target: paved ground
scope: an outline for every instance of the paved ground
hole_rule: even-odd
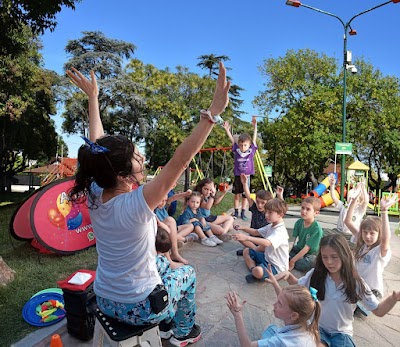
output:
[[[236,250],[241,248],[238,242],[228,239],[222,245],[212,248],[202,246],[198,243],[182,248],[182,253],[191,263],[195,267],[198,279],[197,296],[197,322],[202,327],[203,337],[194,347],[217,347],[240,346],[233,319],[226,306],[224,296],[229,290],[235,290],[247,303],[244,315],[246,324],[250,337],[254,340],[258,339],[266,326],[272,323],[281,323],[273,316],[272,307],[276,297],[274,291],[270,285],[263,283],[247,284],[244,277],[248,272],[242,257],[236,256]],[[379,318],[372,315],[364,319],[356,318],[354,324],[354,339],[357,346],[374,347],[400,346],[400,302],[390,313],[383,318]],[[60,333],[65,347],[83,347],[92,345],[92,341],[82,342],[71,337],[66,333],[65,319],[56,325],[41,329],[15,344],[16,347],[39,346],[49,346],[50,337],[54,333]],[[392,290],[400,291],[400,238],[393,234],[391,244],[393,255],[392,260],[386,268],[384,276],[386,292],[390,294]],[[334,228],[338,215],[330,209],[326,209],[318,216],[318,220],[324,228]],[[290,233],[299,215],[299,207],[291,207],[285,218],[285,223]],[[391,218],[391,227],[392,233],[397,225],[399,218]],[[165,347],[170,346],[166,341]],[[239,219],[238,223],[245,223]],[[300,272],[295,275],[300,276]]]

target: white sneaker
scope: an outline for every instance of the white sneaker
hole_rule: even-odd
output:
[[[217,244],[209,238],[206,238],[201,240],[201,244],[207,246],[212,247],[217,246]]]
[[[199,236],[195,233],[191,233],[185,237],[185,242],[191,241],[195,242],[193,241],[197,241],[199,240]]]
[[[216,243],[218,246],[218,244],[222,244],[224,242],[215,235],[211,235],[213,236],[209,237],[209,239]]]

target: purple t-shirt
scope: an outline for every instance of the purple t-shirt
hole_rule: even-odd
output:
[[[240,150],[236,142],[232,148],[234,155],[234,176],[240,176],[240,174],[252,175],[255,173],[254,164],[254,158],[257,147],[253,142],[247,151],[243,153]]]

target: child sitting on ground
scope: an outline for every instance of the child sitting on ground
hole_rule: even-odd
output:
[[[239,337],[241,347],[253,346],[255,347],[278,346],[298,346],[317,347],[320,341],[318,323],[320,312],[320,305],[316,296],[315,291],[312,292],[303,286],[297,285],[291,285],[281,288],[272,274],[269,282],[273,284],[277,295],[277,300],[274,306],[274,313],[275,317],[283,321],[284,325],[282,328],[275,325],[271,325],[263,332],[260,340],[256,341],[251,341],[247,333],[242,314],[246,301],[240,303],[236,292],[231,292],[226,295],[227,305],[234,318],[237,332]]]
[[[212,232],[211,228],[209,224],[205,219],[204,215],[200,212],[200,207],[202,195],[198,192],[194,191],[188,198],[184,212],[179,216],[178,221],[178,225],[189,224],[193,224],[194,228],[194,231],[199,237],[202,245],[213,247],[219,244],[223,243],[223,241],[217,238]]]
[[[172,244],[169,232],[164,229],[159,227],[157,230],[156,240],[155,244],[157,253],[156,262],[157,269],[161,277],[171,270],[170,263],[168,259],[165,255],[169,253],[172,247]]]
[[[274,197],[269,191],[263,190],[258,190],[256,193],[256,202],[251,197],[250,191],[249,187],[245,184],[247,179],[246,175],[242,174],[240,176],[243,186],[244,192],[249,204],[249,211],[252,212],[250,227],[242,226],[238,224],[234,225],[234,230],[242,230],[253,236],[262,237],[257,230],[269,224],[265,217],[265,204]],[[277,186],[276,190],[276,194],[277,198],[283,199],[283,187]],[[242,243],[245,247],[255,249],[256,245],[253,244],[249,241]],[[243,255],[243,249],[239,249],[236,253],[239,257]]]
[[[180,255],[178,248],[178,241],[186,241],[185,237],[191,233],[194,229],[192,225],[188,224],[183,225],[178,227],[174,218],[168,215],[168,213],[165,207],[168,199],[166,195],[154,211],[156,215],[158,227],[166,230],[169,234],[172,242],[171,255],[169,253],[166,253],[167,258],[171,263],[171,267],[174,268],[181,266],[182,264],[187,265],[188,261]],[[191,191],[186,192],[174,195],[171,199],[171,201],[183,197],[190,195]]]
[[[234,195],[234,217],[238,219],[238,212],[240,201],[240,196],[242,196],[242,202],[241,219],[248,220],[248,218],[245,213],[246,207],[246,200],[244,194],[244,186],[239,175],[245,174],[247,179],[246,184],[250,187],[250,175],[254,175],[255,171],[254,166],[254,157],[257,150],[257,146],[256,142],[257,136],[257,122],[255,117],[252,117],[252,123],[254,128],[253,139],[251,139],[250,135],[245,133],[240,135],[237,142],[235,140],[231,133],[231,127],[227,120],[224,124],[224,128],[232,144],[232,151],[234,154],[234,180],[232,192]]]
[[[268,277],[266,270],[271,263],[273,274],[288,270],[289,250],[289,245],[288,241],[289,237],[285,226],[283,220],[288,208],[286,202],[278,198],[275,198],[268,201],[265,207],[265,215],[267,220],[270,224],[258,230],[259,234],[263,237],[256,237],[240,233],[232,235],[232,238],[240,242],[249,241],[257,245],[256,249],[244,248],[243,255],[247,266],[251,273],[246,276],[246,280],[249,284],[258,280],[263,280]]]
[[[202,193],[202,199],[200,207],[200,212],[204,215],[206,220],[210,225],[212,232],[216,235],[222,235],[228,232],[232,226],[234,220],[232,216],[224,215],[211,215],[211,208],[219,204],[225,196],[227,192],[226,188],[222,193],[217,196],[216,188],[214,182],[209,178],[205,178],[199,182],[193,190]]]
[[[336,207],[339,211],[339,215],[335,231],[341,233],[349,241],[350,241],[353,245],[356,241],[351,232],[345,224],[344,222],[347,213],[347,209],[342,201],[338,199],[334,192],[335,188],[336,180],[334,174],[329,175],[330,190],[330,194]],[[356,228],[359,229],[362,220],[366,212],[369,200],[368,194],[365,189],[362,194],[359,195],[352,216],[352,220]],[[351,198],[354,191],[352,188],[351,190],[347,192],[347,202],[349,203]]]
[[[314,197],[307,197],[302,201],[301,208],[301,218],[295,223],[292,236],[295,237],[294,244],[289,254],[290,261],[289,262],[289,270],[295,269],[302,272],[306,272],[313,268],[315,264],[316,254],[318,253],[320,240],[323,236],[323,231],[319,223],[315,220],[315,216],[319,214],[321,206],[321,203],[319,199]]]

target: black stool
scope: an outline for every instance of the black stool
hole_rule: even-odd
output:
[[[141,326],[137,326],[124,323],[103,314],[97,306],[93,311],[96,318],[95,328],[93,342],[93,346],[100,347],[98,346],[103,346],[104,337],[106,337],[109,344],[113,347],[162,347],[158,324],[152,324]]]

